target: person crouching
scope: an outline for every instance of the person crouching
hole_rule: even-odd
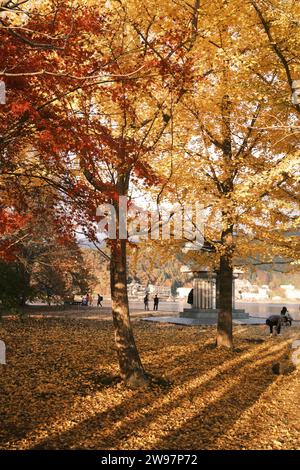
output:
[[[280,335],[282,323],[283,321],[282,317],[279,315],[272,315],[266,320],[266,324],[269,326],[270,330],[270,336],[274,335],[273,334],[273,329],[275,328],[277,335]]]

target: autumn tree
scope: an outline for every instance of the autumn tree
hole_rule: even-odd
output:
[[[295,223],[295,209],[290,196],[297,192],[295,171],[297,137],[286,138],[286,128],[294,122],[296,109],[288,102],[291,83],[288,74],[290,55],[283,61],[286,48],[274,47],[273,36],[282,32],[290,18],[270,26],[269,16],[274,12],[262,2],[254,1],[246,4],[240,0],[216,0],[202,5],[200,1],[169,0],[165,2],[129,0],[75,2],[47,1],[36,4],[28,2],[1,2],[0,79],[5,80],[8,92],[6,105],[0,108],[0,159],[2,175],[1,184],[22,201],[24,191],[33,192],[42,184],[62,193],[66,205],[73,204],[73,218],[93,243],[98,244],[94,223],[97,206],[106,203],[114,207],[116,218],[116,238],[108,241],[110,254],[104,253],[110,263],[112,304],[117,350],[122,378],[131,385],[146,384],[147,378],[135,343],[130,321],[127,293],[127,234],[120,234],[120,197],[127,198],[129,208],[133,190],[152,192],[157,202],[168,193],[169,202],[204,202],[207,209],[205,237],[214,248],[217,268],[220,273],[221,305],[218,326],[218,345],[232,347],[232,271],[237,258],[245,259],[257,252],[262,256],[291,255],[296,247],[295,239],[285,234]],[[283,125],[280,129],[270,130],[275,115]],[[22,5],[28,6],[28,16],[23,14]],[[13,228],[5,212],[6,226]],[[16,233],[22,229],[22,225],[15,224]],[[288,3],[292,15],[294,2]],[[291,39],[287,45],[290,51],[293,44]],[[280,5],[280,0],[274,0],[273,5]],[[274,53],[270,60],[270,45]]]
[[[149,2],[152,12],[146,8],[140,21],[136,16],[135,2],[126,5],[118,1],[108,11],[106,16],[100,16],[100,9],[93,9],[95,21],[102,22],[102,29],[106,34],[95,33],[91,44],[87,43],[87,55],[93,50],[93,57],[106,63],[105,72],[114,79],[102,87],[96,81],[85,88],[83,94],[81,89],[69,96],[65,96],[59,101],[60,117],[58,121],[55,115],[47,121],[47,134],[36,144],[39,152],[46,157],[50,152],[66,167],[58,181],[65,188],[70,180],[75,184],[74,203],[78,210],[79,194],[85,194],[85,207],[83,211],[92,221],[98,204],[109,203],[115,208],[117,232],[114,241],[109,239],[112,307],[118,356],[122,378],[130,385],[146,384],[147,378],[136,347],[130,322],[127,293],[126,235],[119,233],[120,221],[120,198],[127,198],[130,206],[130,194],[132,187],[147,187],[161,183],[151,162],[152,156],[164,153],[170,148],[171,140],[169,129],[171,125],[173,112],[184,94],[183,82],[190,69],[190,63],[183,58],[182,48],[189,41],[194,30],[190,28],[185,31],[184,37],[176,32],[176,24],[183,18],[177,15],[167,17],[159,35],[156,15],[154,10],[155,4]],[[85,228],[87,235],[93,239],[92,227]],[[189,12],[186,24],[190,22],[191,16]],[[170,13],[171,2],[166,10]]]
[[[52,188],[41,186],[31,190],[30,198],[24,195],[22,206],[17,198],[14,205],[13,198],[9,198],[9,205],[5,206],[2,200],[0,229],[1,291],[0,297],[3,305],[8,306],[24,306],[27,300],[42,299],[50,303],[52,299],[61,301],[71,297],[76,293],[84,294],[93,286],[94,280],[89,263],[84,261],[84,256],[78,244],[75,231],[76,221],[67,205],[66,200],[62,200],[59,193],[55,192]]]
[[[219,271],[220,287],[220,305],[217,340],[219,346],[232,347],[232,285],[234,265],[244,263],[251,256],[271,260],[277,254],[284,257],[296,256],[297,238],[289,234],[297,222],[297,208],[288,194],[297,192],[297,139],[293,135],[286,139],[285,128],[295,117],[285,83],[280,81],[281,72],[276,68],[269,67],[265,59],[264,39],[260,26],[250,27],[257,22],[255,9],[250,5],[233,0],[212,2],[200,9],[202,22],[192,53],[194,75],[186,84],[187,91],[181,103],[179,114],[175,119],[176,136],[175,145],[177,151],[171,200],[186,204],[192,201],[202,202],[206,209],[204,238],[215,248],[215,270]],[[269,131],[274,117],[284,124],[283,128]],[[285,100],[278,99],[280,91],[286,91]],[[211,71],[203,80],[205,70]]]
[[[185,47],[190,48],[195,30],[189,24],[197,14],[197,10],[187,13],[181,9],[176,15],[172,10],[173,2],[167,3],[157,11],[157,5],[150,2],[145,6],[141,18],[137,18],[136,2],[124,2],[118,1],[114,3],[118,6],[114,24],[119,30],[117,42],[112,41],[109,46],[109,53],[116,56],[115,50],[121,51],[121,57],[114,65],[119,76],[118,80],[105,90],[105,97],[102,89],[91,96],[98,122],[91,115],[92,104],[89,103],[88,119],[83,127],[88,128],[88,143],[94,142],[88,148],[84,147],[86,153],[80,156],[80,166],[85,177],[95,190],[104,193],[108,196],[106,200],[112,204],[116,212],[116,227],[120,229],[120,197],[129,197],[133,187],[144,188],[164,185],[163,179],[157,177],[155,165],[151,164],[151,159],[170,151],[172,144],[172,129],[173,115],[185,92],[184,83],[190,72],[190,64],[184,55]],[[112,309],[121,374],[129,385],[143,384],[147,379],[134,342],[130,320],[127,293],[127,241],[119,231],[116,240],[110,240],[110,262]],[[177,31],[175,26],[183,21],[188,28],[182,33]],[[163,20],[163,14],[164,10],[170,15]]]

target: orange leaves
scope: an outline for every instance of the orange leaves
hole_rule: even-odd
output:
[[[42,131],[39,135],[39,138],[40,142],[44,143],[48,143],[52,141],[53,139],[51,132],[48,130],[44,130],[46,131]]]
[[[18,247],[15,241],[17,237],[22,238],[22,230],[31,219],[31,215],[22,215],[16,211],[12,209],[5,209],[1,208],[0,211],[0,257],[5,259],[10,260],[14,258]]]
[[[28,101],[25,101],[21,102],[13,102],[11,106],[11,110],[13,115],[17,117],[21,115],[25,112],[30,110],[31,107],[29,102]]]
[[[269,340],[264,326],[236,327],[236,340],[239,352],[216,351],[214,344],[215,327],[183,327],[134,321],[134,330],[144,362],[155,378],[151,387],[143,392],[126,389],[119,381],[111,321],[42,318],[23,322],[5,319],[0,326],[0,336],[7,346],[7,360],[6,373],[0,375],[0,410],[2,421],[0,432],[0,449],[11,449],[182,449],[298,449],[300,444],[299,421],[299,374],[295,373],[277,378],[272,372],[272,364],[286,354],[293,336],[299,335],[299,329],[289,330],[286,337]],[[257,337],[257,342],[248,340]]]
[[[13,232],[16,228],[19,228],[23,226],[30,218],[30,216],[26,216],[19,214],[15,211],[11,210],[0,209],[0,233],[9,233]]]

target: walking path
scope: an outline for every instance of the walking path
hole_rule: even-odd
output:
[[[142,320],[154,322],[165,323],[169,323],[188,326],[207,325],[212,325],[217,323],[213,318],[212,320],[208,319],[200,319],[182,318],[174,316],[154,316],[152,317],[146,317],[142,318]],[[235,325],[254,325],[265,324],[265,319],[257,317],[251,317],[247,319],[232,320]]]
[[[54,307],[52,311],[50,306],[48,312],[44,307],[40,309],[36,306],[33,308],[28,309],[27,314],[31,317],[45,317],[68,318],[103,320],[112,320],[112,314],[111,307],[105,306],[101,308],[97,307],[84,307],[80,306],[63,310],[58,309]],[[156,311],[130,308],[130,315],[132,319],[140,319],[146,321],[152,322],[176,324],[186,326],[209,325],[213,325],[217,323],[215,319],[196,319],[179,317],[178,311],[162,310]],[[243,319],[234,319],[233,322],[236,325],[256,325],[265,324],[266,318],[262,317],[251,316],[251,317]],[[299,320],[294,323],[299,324]]]

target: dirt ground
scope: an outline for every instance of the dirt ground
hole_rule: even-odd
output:
[[[127,390],[119,380],[113,336],[112,322],[108,321],[47,318],[34,319],[4,319],[0,325],[0,337],[7,345],[7,366],[0,366],[0,449],[300,449],[300,371],[289,369],[287,360],[292,341],[300,338],[300,327],[285,328],[282,336],[269,338],[266,326],[234,326],[235,351],[216,350],[214,346],[216,327],[184,327],[175,325],[150,323],[135,319],[133,323],[137,343],[145,368],[153,377],[153,385],[147,390]],[[285,364],[284,374],[275,375],[271,367],[278,362]]]

